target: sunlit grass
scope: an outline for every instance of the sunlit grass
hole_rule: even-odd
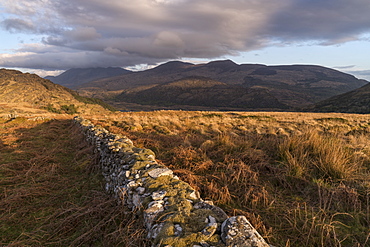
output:
[[[133,140],[136,145],[152,149],[160,161],[174,170],[176,174],[201,192],[203,198],[210,199],[227,211],[229,215],[244,214],[263,236],[274,246],[366,246],[370,244],[370,198],[370,115],[341,114],[230,112],[206,112],[158,111],[115,114],[103,119],[95,116],[95,123],[102,125],[111,131],[123,133]]]

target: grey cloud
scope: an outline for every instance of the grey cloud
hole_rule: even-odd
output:
[[[370,82],[370,70],[358,70],[354,71],[347,71],[347,72],[352,74],[359,78],[364,79]]]
[[[42,61],[47,66],[53,65],[53,69],[94,66],[98,63],[104,66],[130,66],[136,63],[150,63],[181,58],[213,58],[261,48],[279,42],[317,41],[323,45],[330,45],[358,39],[360,35],[370,31],[370,6],[367,0],[354,0],[350,2],[343,0],[282,0],[278,1],[262,0],[257,1],[251,0],[136,0],[113,0],[109,1],[89,0],[35,0],[31,1],[13,0],[7,2],[6,6],[14,18],[2,21],[8,22],[7,29],[22,32],[33,32],[44,35],[40,46],[25,46],[18,52],[25,52],[24,59],[34,58],[37,64],[27,63],[31,67],[42,67]],[[21,63],[21,56],[6,57],[7,63]],[[0,65],[4,66],[4,58],[0,58]],[[15,20],[31,20],[24,23]],[[52,60],[60,59],[59,63]]]
[[[67,40],[60,36],[50,36],[42,38],[42,43],[47,44],[45,45],[60,46],[64,46],[67,42]]]
[[[19,55],[9,56],[0,56],[0,63],[2,67],[13,67],[52,70],[65,70],[71,68],[103,67],[116,66],[126,67],[127,66],[133,66],[139,64],[155,64],[164,60],[153,58],[142,57],[134,55],[124,56],[126,57],[118,56],[111,56],[113,55],[98,52],[74,51],[63,51],[65,52],[43,53],[27,53]]]
[[[337,66],[333,68],[335,69],[351,69],[357,66],[355,65],[349,65],[345,66]]]
[[[28,33],[29,32],[31,33],[35,31],[35,28],[33,24],[31,23],[18,18],[9,18],[11,19],[6,19],[1,22],[1,26],[2,26],[8,31],[14,33],[20,32],[24,32]]]
[[[308,40],[313,40],[322,41],[322,45],[329,45],[347,42],[358,39],[361,34],[370,32],[370,15],[368,14],[370,10],[370,5],[368,0],[354,0],[350,1],[344,0],[309,0],[296,0],[271,17],[271,22],[269,30],[269,34],[284,40],[291,40],[295,41]]]
[[[78,27],[76,28],[71,30],[67,30],[62,32],[58,35],[54,35],[46,37],[43,38],[42,41],[44,44],[56,46],[75,46],[74,43],[88,42],[92,40],[95,40],[101,38],[101,34],[98,33],[95,28],[91,27]]]
[[[84,41],[93,40],[101,37],[101,36],[96,30],[94,27],[77,27],[76,29],[70,30],[65,31],[63,35],[70,39],[74,40],[75,41]]]
[[[59,15],[57,11],[55,11],[55,6],[53,1],[45,0],[32,0],[28,1],[20,0],[2,0],[1,3],[4,15],[5,19],[1,21],[9,22],[13,20],[20,20],[24,22],[28,23],[28,28],[18,29],[15,31],[26,33],[32,32],[36,34],[44,34],[59,33],[65,29],[63,18],[65,17]]]
[[[352,71],[352,73],[355,73],[361,75],[365,75],[370,76],[370,70],[364,70],[360,71]]]

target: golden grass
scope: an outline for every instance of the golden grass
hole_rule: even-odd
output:
[[[307,129],[301,135],[288,138],[280,145],[280,151],[283,158],[283,162],[287,167],[291,176],[303,177],[309,174],[311,177],[337,179],[350,179],[357,175],[362,166],[362,161],[361,157],[357,157],[353,150],[346,147],[346,143],[339,136],[333,135],[328,135],[320,134],[318,130],[314,129]]]
[[[370,116],[352,114],[252,112],[206,112],[158,111],[156,112],[136,112],[111,115],[105,117],[93,116],[96,124],[100,124],[111,131],[123,133],[133,140],[135,145],[152,149],[160,161],[174,170],[176,174],[196,188],[200,190],[203,198],[210,199],[227,211],[229,215],[240,214],[247,216],[260,233],[274,246],[368,246],[370,234],[370,179],[369,175],[370,163]]]
[[[136,219],[135,213],[125,213],[122,207],[117,205],[117,201],[104,193],[102,184],[103,180],[94,164],[94,155],[91,148],[85,143],[84,138],[77,128],[73,127],[71,119],[63,119],[31,121],[26,118],[20,117],[12,120],[0,119],[0,246],[128,246],[147,246],[141,222]]]

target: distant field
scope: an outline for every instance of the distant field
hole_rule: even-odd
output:
[[[229,215],[239,214],[245,215],[263,236],[274,246],[370,246],[370,115],[338,114],[244,112],[206,112],[158,111],[156,112],[143,112],[121,113],[103,117],[96,116],[91,119],[114,133],[122,133],[132,139],[136,146],[152,149],[157,154],[157,159],[174,170],[177,175],[199,190],[203,198],[210,199],[227,211]]]

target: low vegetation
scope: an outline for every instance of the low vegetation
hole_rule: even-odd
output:
[[[72,92],[73,97],[80,102],[87,104],[96,104],[101,106],[106,109],[110,111],[116,111],[116,109],[112,106],[99,99],[95,98],[93,98],[81,96],[78,93]]]
[[[98,169],[94,166],[95,160],[91,147],[86,144],[82,135],[77,128],[73,127],[71,119],[45,119],[45,116],[31,119],[20,117],[0,120],[0,246],[147,246],[141,222],[134,213],[127,213],[122,206],[118,205],[116,200],[105,193],[103,187],[103,179]]]
[[[230,215],[245,215],[269,243],[278,246],[369,246],[370,242],[370,117],[365,115],[293,113],[200,112],[166,111],[149,112],[122,113],[103,119],[97,117],[94,121],[113,132],[125,134],[134,141],[136,146],[150,148],[156,153],[157,159],[174,170],[176,174],[201,192],[203,198],[212,200]]]

